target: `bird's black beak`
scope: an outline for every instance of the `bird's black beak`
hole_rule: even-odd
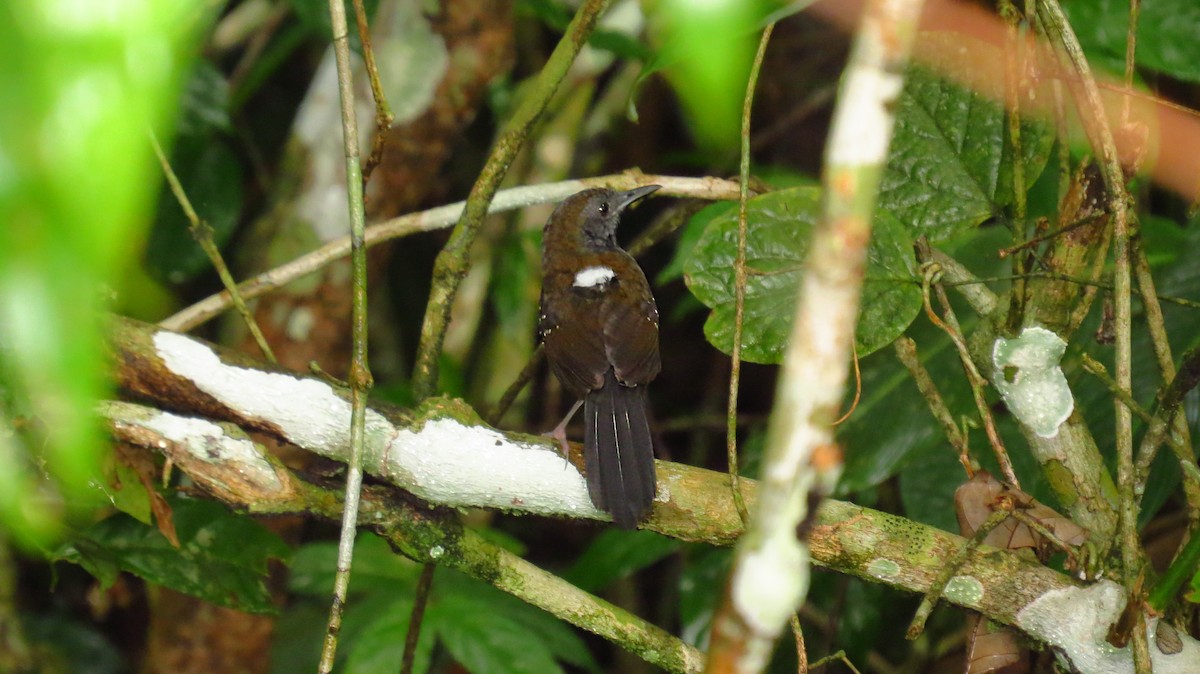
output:
[[[661,188],[661,185],[646,185],[624,192],[620,192],[616,194],[612,204],[615,212],[619,213],[631,204],[656,191]]]

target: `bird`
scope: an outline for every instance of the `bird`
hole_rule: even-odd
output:
[[[634,259],[617,244],[615,233],[623,210],[662,186],[647,185],[626,191],[601,188],[581,191],[560,202],[543,228],[543,281],[540,303],[539,330],[549,366],[565,390],[577,400],[562,422],[548,434],[557,438],[566,452],[565,427],[582,404],[585,418],[584,445],[586,481],[590,498],[595,507],[610,514],[617,527],[634,530],[650,509],[656,494],[654,450],[648,419],[646,387],[660,372],[659,313],[646,276]]]

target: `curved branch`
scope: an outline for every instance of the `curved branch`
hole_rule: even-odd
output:
[[[618,190],[626,190],[649,184],[662,184],[661,195],[717,200],[734,200],[738,198],[738,182],[711,177],[695,178],[671,176],[645,175],[634,170],[623,173],[584,179],[513,188],[498,192],[488,207],[488,214],[500,213],[533,205],[557,202],[576,192],[593,187],[608,187]],[[239,292],[245,300],[256,298],[319,269],[350,253],[350,236],[345,236],[280,266],[262,273],[238,285]],[[462,201],[424,211],[402,216],[367,227],[365,234],[365,244],[368,248],[380,243],[412,234],[446,228],[452,225],[462,216],[466,202]],[[177,331],[188,331],[219,315],[232,305],[228,292],[219,292],[199,301],[158,323],[162,328]]]
[[[592,507],[578,467],[565,469],[552,440],[494,430],[480,423],[472,410],[456,400],[431,400],[415,413],[373,402],[369,407],[364,470],[433,504],[497,508],[518,513],[596,519],[605,517]],[[343,462],[347,456],[347,394],[314,377],[290,374],[198,340],[128,319],[114,318],[110,332],[116,379],[124,394],[160,407],[226,421],[281,437],[309,451]],[[1125,658],[1128,651],[1112,653],[1103,636],[1086,633],[1089,626],[1109,624],[1122,607],[1120,589],[1108,582],[1084,588],[1067,576],[1008,552],[982,547],[974,551],[942,596],[945,601],[981,612],[993,620],[1012,625],[1066,653],[1077,665],[1090,657]],[[893,515],[829,499],[821,507],[809,536],[813,560],[826,568],[921,594],[933,584],[946,559],[965,543],[961,537]],[[659,461],[659,497],[645,528],[686,541],[731,545],[741,533],[741,522],[729,491],[727,474]],[[237,485],[220,476],[262,477],[257,491],[231,502],[254,512],[300,511],[334,514],[341,505],[336,496],[313,497],[312,486],[282,477],[269,459],[214,457],[207,440],[180,445],[195,455],[195,461],[174,460],[203,484]],[[430,508],[416,506],[391,523],[407,522],[418,529],[403,530],[407,543],[390,537],[406,554],[424,562],[458,530],[452,519],[432,521]],[[460,564],[519,597],[528,575],[549,575],[516,558],[490,557],[492,550],[463,544],[470,556]],[[1200,656],[1200,643],[1186,638],[1179,656],[1154,655],[1156,672],[1172,672]],[[379,522],[379,491],[367,490],[360,522]],[[743,480],[747,503],[752,509],[757,498],[757,481]],[[387,507],[403,508],[392,490]],[[622,643],[645,656],[652,648]],[[550,597],[526,600],[543,607]],[[618,615],[614,632],[625,633]]]

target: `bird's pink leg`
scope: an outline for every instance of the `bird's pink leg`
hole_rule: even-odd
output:
[[[583,403],[582,399],[577,401],[558,425],[553,429],[542,435],[553,438],[558,440],[564,459],[569,458],[569,447],[565,430],[568,424]]]

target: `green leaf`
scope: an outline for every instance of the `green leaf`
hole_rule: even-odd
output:
[[[249,518],[232,514],[220,505],[206,501],[175,498],[170,500],[174,515],[174,521],[181,546],[176,550],[156,528],[149,527],[124,514],[114,515],[94,525],[57,558],[77,562],[89,569],[114,566],[150,581],[219,605],[255,613],[271,613],[276,610],[264,582],[269,558],[286,559],[290,550],[276,535]],[[97,578],[111,582],[112,574],[103,571]]]
[[[721,597],[717,589],[724,586],[732,560],[732,550],[695,545],[688,548],[683,569],[678,580],[679,602],[680,637],[687,643],[706,651],[717,600]]]
[[[555,659],[590,669],[595,666],[585,645],[571,627],[546,613],[488,585],[458,573],[439,569],[434,584],[435,600],[428,609],[427,619],[455,659],[470,671],[489,674],[532,674],[562,671]]]
[[[608,529],[596,537],[568,571],[564,574],[564,578],[581,589],[592,593],[603,589],[616,579],[625,577],[662,559],[679,549],[681,542],[649,531],[623,531],[616,529]]]
[[[421,571],[420,565],[396,553],[385,540],[369,532],[362,532],[356,537],[353,560],[353,582],[349,588],[352,593],[403,584],[414,584]],[[290,563],[289,588],[292,592],[324,598],[331,594],[336,570],[337,542],[323,541],[304,545],[295,552]]]
[[[799,282],[811,232],[819,215],[820,192],[817,188],[801,187],[765,194],[748,201],[746,256],[748,270],[742,357],[750,362],[779,363],[789,338]],[[856,337],[857,354],[864,356],[891,342],[904,331],[921,307],[920,291],[914,282],[912,242],[902,226],[887,213],[877,209],[868,253],[869,258]],[[713,311],[704,327],[709,341],[726,353],[731,352],[734,323],[733,263],[736,257],[737,235],[736,210],[727,209],[714,217],[684,265],[686,281],[691,292]]]
[[[1136,60],[1137,66],[1148,68],[1187,81],[1200,82],[1200,41],[1195,40],[1200,31],[1200,5],[1190,0],[1146,0],[1140,4],[1137,31]],[[1128,22],[1128,2],[1124,0],[1065,0],[1062,5],[1087,55],[1109,65],[1113,72],[1121,73],[1125,53]]]
[[[181,135],[200,135],[214,129],[227,133],[233,131],[229,113],[229,85],[221,72],[208,60],[200,60],[194,66],[182,93],[177,132]]]
[[[403,658],[413,605],[413,597],[393,598],[387,610],[376,613],[375,619],[363,626],[353,639],[345,665],[345,674],[393,674],[399,671]],[[418,637],[413,663],[413,672],[424,672],[428,670],[436,640],[436,631],[423,625]]]
[[[1004,109],[984,94],[975,93],[952,81],[955,71],[970,67],[970,61],[957,56],[957,42],[963,37],[923,33],[924,50],[950,78],[946,79],[921,66],[910,67],[898,106],[895,130],[879,195],[879,207],[889,211],[907,227],[912,236],[924,235],[936,243],[973,228],[996,215],[1013,200],[1011,151]],[[1027,186],[1032,186],[1046,165],[1054,135],[1044,125],[1022,122],[1021,133],[1022,153]],[[974,46],[974,53],[988,53],[988,47]],[[993,50],[997,59],[1004,58],[998,50]]]
[[[214,240],[218,248],[228,241],[240,218],[243,196],[242,190],[243,170],[240,161],[227,144],[213,133],[179,136],[171,157],[171,165],[198,216],[212,227]],[[177,284],[190,280],[211,267],[209,259],[192,235],[189,222],[176,198],[164,181],[154,225],[146,249],[146,266],[151,275],[161,280]]]

